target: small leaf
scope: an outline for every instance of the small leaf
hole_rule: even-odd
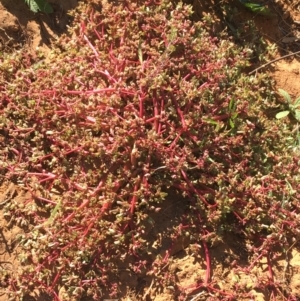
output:
[[[25,1],[28,5],[31,11],[36,13],[40,11],[46,13],[53,13],[53,9],[51,5],[45,0],[25,0]]]
[[[294,104],[294,108],[295,106],[297,108],[299,105],[300,107],[300,97],[299,97],[295,100]]]
[[[55,217],[60,209],[61,209],[61,204],[62,206],[61,198],[57,203],[53,210],[52,209],[51,214],[49,218],[44,224],[44,226],[49,224],[53,224],[52,223],[55,218]]]
[[[295,110],[295,116],[296,120],[300,122],[300,110]]]
[[[34,0],[25,0],[26,4],[28,5],[30,10],[33,12],[35,12],[35,13],[39,11],[39,10],[38,6]]]
[[[240,281],[240,277],[236,274],[233,274],[232,277],[235,282],[239,282]]]
[[[234,111],[236,106],[235,103],[235,99],[233,98],[231,98],[229,105],[229,111]]]
[[[289,103],[293,102],[291,101],[291,97],[290,97],[289,93],[282,89],[278,89],[279,93],[283,96],[288,103]]]
[[[212,119],[208,118],[203,118],[203,120],[210,124],[216,125],[217,127],[218,123],[218,122]]]
[[[232,121],[233,120],[237,118],[238,117],[238,113],[233,113],[231,116]]]
[[[271,15],[271,11],[265,6],[260,4],[247,2],[247,1],[239,1],[248,9],[255,13],[262,15],[267,15],[265,16]]]
[[[286,117],[290,112],[291,111],[284,111],[280,112],[276,114],[276,118],[279,119]]]

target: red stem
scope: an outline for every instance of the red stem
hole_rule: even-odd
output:
[[[207,284],[208,286],[209,280],[210,282],[211,266],[211,261],[209,251],[207,244],[205,240],[202,241],[202,242],[204,249],[206,261],[206,274],[204,282],[205,287]]]
[[[270,257],[270,253],[267,254],[268,273],[269,271],[269,280],[272,285],[274,284],[274,274],[272,268]]]
[[[263,257],[264,254],[262,252],[252,263],[246,270],[248,272],[250,272],[253,268],[256,262],[262,257]]]
[[[182,174],[184,179],[193,192],[197,194],[197,195],[205,204],[206,205],[209,207],[213,207],[217,206],[217,204],[211,205],[206,201],[206,200],[200,193],[193,185],[188,178],[186,174],[183,170],[181,170],[181,174]]]
[[[161,117],[158,116],[155,116],[150,118],[146,120],[145,119],[145,123],[149,123],[157,120]]]
[[[100,61],[100,59],[98,59],[99,55],[99,54],[95,48],[91,43],[87,37],[86,35],[83,35],[84,40],[85,39],[89,46],[91,48],[98,60]]]
[[[144,107],[143,103],[144,99],[144,96],[140,95],[139,96],[139,117],[142,118],[143,118],[144,114]]]
[[[130,208],[129,210],[130,220],[125,226],[123,230],[123,233],[130,225],[132,229],[133,227],[133,222],[132,224],[133,218],[133,216],[135,209],[138,198],[138,196],[136,194],[139,188],[140,188],[141,178],[139,177],[135,184],[133,192],[133,195],[130,202]]]
[[[233,212],[234,214],[239,220],[242,224],[242,225],[246,225],[245,224],[244,218],[243,220],[234,210]]]
[[[153,93],[154,95],[153,94],[153,99],[154,115],[155,119],[154,120],[154,128],[156,133],[158,133],[158,120],[159,114],[158,107],[158,103],[156,91],[154,91]]]
[[[160,111],[160,117],[163,118],[164,114],[164,100],[162,97],[161,102],[160,109],[161,113]],[[161,134],[162,125],[162,121],[160,119],[158,129],[158,134]]]
[[[94,28],[94,33],[95,33],[99,40],[100,42],[101,38],[99,32],[95,29]],[[103,28],[103,27],[102,26],[102,28]],[[103,37],[103,34],[102,35]]]
[[[85,231],[82,236],[82,238],[86,236],[92,227],[94,226],[95,222],[96,221],[92,220]],[[102,214],[101,215],[99,218],[101,218]]]
[[[86,199],[81,203],[82,204],[78,207],[70,214],[63,220],[63,222],[67,222],[71,220],[75,215],[77,211],[81,210],[87,206],[89,204],[90,200],[91,199]]]
[[[185,120],[182,112],[179,107],[177,102],[174,96],[171,93],[171,96],[170,96],[173,103],[176,109],[178,115],[181,120],[183,130],[184,132],[187,128]]]
[[[40,197],[36,195],[32,192],[31,191],[32,196],[37,199],[43,201],[48,202],[46,203],[50,203],[56,205],[57,205],[57,203],[53,201],[46,199],[42,197]]]
[[[130,213],[131,219],[132,219],[135,209],[137,200],[138,200],[137,192],[140,187],[140,184],[141,180],[139,177],[135,184],[133,194],[133,196],[130,203]]]
[[[51,285],[52,289],[54,287],[58,280],[60,276],[60,272],[58,272],[55,277]]]
[[[183,130],[179,130],[181,131],[179,132],[174,140],[170,145],[168,149],[169,151],[173,149],[173,148],[176,144],[180,137],[183,132]]]

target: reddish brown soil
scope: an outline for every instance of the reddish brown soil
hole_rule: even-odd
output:
[[[12,0],[1,0],[0,7],[0,52],[12,52],[24,49],[34,54],[37,48],[47,54],[51,49],[52,42],[60,35],[66,32],[67,26],[72,20],[66,12],[76,6],[77,0],[51,0],[55,11],[54,15],[33,14],[22,1]],[[270,18],[255,15],[241,8],[232,22],[238,24],[244,20],[253,19],[261,35],[273,49],[273,59],[300,50],[300,2],[296,0],[278,0],[276,4],[269,5],[276,15]],[[236,281],[253,291],[253,300],[269,300],[269,291],[258,291],[258,276],[265,276],[267,280],[267,267],[266,260],[262,260],[259,268],[253,268],[250,274],[242,273],[234,274],[233,269],[234,261],[241,265],[248,262],[248,254],[247,243],[240,237],[227,237],[222,241],[216,241],[210,248],[212,263],[212,279],[218,283],[220,289],[232,290]],[[178,286],[186,288],[187,293],[193,291],[188,287],[194,284],[197,279],[205,274],[206,269],[202,246],[190,243],[187,239],[181,238],[175,247],[169,264],[163,268],[176,276]],[[0,208],[0,273],[12,275],[18,272],[21,267],[19,259],[18,234],[29,230],[31,225],[16,225],[9,222],[9,216],[4,217],[3,204]],[[145,300],[166,301],[176,300],[175,289],[170,286],[162,287],[159,283],[155,283],[150,275],[140,279],[132,275],[129,280],[126,274],[123,278],[123,301]],[[299,244],[296,240],[287,251],[287,256],[279,258],[277,262],[273,262],[275,277],[283,289],[300,297],[300,261]],[[275,81],[275,89],[281,88],[290,93],[292,97],[300,96],[300,63],[299,56],[293,56],[286,59],[280,60],[265,67],[263,71],[268,71]],[[0,181],[0,202],[21,202],[31,196],[19,187],[4,181]],[[217,1],[209,1],[195,0],[196,15],[200,16],[206,13],[211,13],[215,19],[215,26],[213,30],[216,32],[224,28]],[[171,227],[173,213],[177,210],[173,201],[170,206],[163,208],[166,219],[162,219],[157,231]],[[187,300],[207,300],[213,297],[208,295],[203,291],[194,291]],[[51,300],[51,298],[33,291],[26,301],[32,300]],[[0,301],[5,301],[9,300],[5,292],[5,287],[2,287]],[[59,296],[63,296],[62,290]]]

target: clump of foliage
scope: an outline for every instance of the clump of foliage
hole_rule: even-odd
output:
[[[299,238],[299,156],[290,149],[286,133],[292,129],[293,124],[285,123],[284,131],[280,121],[266,113],[270,107],[276,107],[274,95],[270,92],[268,79],[264,76],[250,77],[241,72],[248,63],[250,50],[237,48],[230,40],[211,37],[205,29],[210,23],[194,23],[189,20],[192,11],[190,6],[164,1],[158,2],[150,0],[145,2],[126,1],[116,4],[101,1],[85,6],[81,4],[74,16],[75,26],[72,31],[72,38],[64,37],[58,42],[58,48],[45,64],[34,64],[28,54],[2,59],[0,76],[5,84],[1,89],[0,108],[0,160],[2,176],[16,181],[32,194],[25,203],[6,203],[7,217],[30,229],[21,240],[24,268],[17,278],[11,278],[8,283],[14,295],[21,295],[36,288],[46,291],[59,300],[58,291],[64,287],[66,295],[63,300],[73,300],[89,294],[99,301],[103,292],[109,290],[112,296],[119,293],[118,267],[122,266],[136,274],[151,273],[164,284],[164,274],[152,272],[159,266],[165,266],[180,233],[191,236],[192,241],[202,246],[207,266],[206,275],[195,284],[195,289],[203,288],[225,300],[247,295],[247,288],[236,286],[229,292],[221,291],[211,278],[209,245],[226,232],[239,233],[251,244],[249,267],[234,267],[238,270],[250,271],[262,257],[267,257],[269,268],[269,282],[261,282],[261,286],[269,286],[275,297],[279,286],[273,278],[272,261],[278,248],[289,249],[290,237]],[[175,228],[162,233],[162,244],[167,236],[171,240],[164,259],[155,254],[149,236],[153,222],[149,216],[160,215],[169,191],[175,191],[181,195],[183,214]],[[175,278],[168,278],[169,284],[176,286]],[[178,288],[183,296],[185,288]]]
[[[276,114],[276,118],[279,119],[283,118],[287,116],[291,113],[292,113],[295,119],[299,122],[300,122],[300,97],[299,97],[294,101],[293,102],[289,94],[285,90],[279,89],[279,93],[282,95],[288,106],[288,110],[282,111]]]

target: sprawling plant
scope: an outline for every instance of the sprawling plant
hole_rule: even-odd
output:
[[[0,160],[2,176],[16,181],[32,194],[25,203],[10,202],[6,204],[7,216],[30,229],[21,239],[24,268],[17,278],[11,278],[8,284],[15,294],[22,294],[35,288],[42,289],[59,299],[58,292],[63,287],[66,294],[63,300],[89,295],[98,300],[106,290],[118,295],[120,266],[136,274],[148,272],[167,263],[177,238],[183,232],[203,247],[207,265],[206,275],[195,286],[220,294],[222,300],[247,293],[247,289],[236,286],[232,292],[221,292],[211,278],[209,247],[213,240],[228,232],[241,234],[251,245],[248,272],[263,257],[268,257],[270,284],[275,297],[277,288],[272,271],[273,249],[290,245],[289,237],[299,237],[299,156],[289,148],[290,140],[286,137],[294,125],[287,122],[281,128],[281,122],[265,112],[276,106],[266,76],[250,77],[240,72],[248,63],[250,50],[237,48],[228,38],[222,39],[211,37],[205,29],[210,23],[194,23],[190,21],[191,7],[166,1],[123,1],[119,4],[97,1],[87,6],[82,5],[74,15],[75,26],[70,37],[61,38],[55,50],[45,63],[36,63],[24,54],[15,58],[2,59],[1,70],[2,83],[0,105]],[[182,214],[174,228],[166,229],[155,249],[148,233],[156,227],[153,216],[158,216],[170,191],[176,192],[181,200]],[[156,274],[161,284],[166,279],[176,286],[176,280]],[[169,242],[164,258],[159,256],[167,238]]]

